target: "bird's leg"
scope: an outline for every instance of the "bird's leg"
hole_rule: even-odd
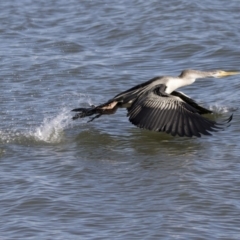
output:
[[[116,111],[118,107],[117,104],[119,102],[113,101],[115,102],[112,102],[108,104],[102,105],[95,108],[97,115],[91,118],[88,122],[92,122],[93,120],[102,116],[102,115],[109,114],[114,114]]]
[[[103,114],[99,114],[91,118],[88,122],[92,122],[94,119],[98,118]]]

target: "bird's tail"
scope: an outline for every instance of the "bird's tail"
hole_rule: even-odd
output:
[[[97,114],[97,110],[95,106],[88,108],[78,108],[71,110],[74,112],[79,112],[73,116],[72,119],[75,120],[79,118],[83,118],[89,116],[93,116],[91,115]]]

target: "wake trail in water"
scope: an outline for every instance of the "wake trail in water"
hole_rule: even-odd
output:
[[[72,115],[69,108],[63,108],[54,116],[49,117],[44,117],[43,121],[37,126],[32,126],[26,129],[14,129],[14,127],[4,130],[0,129],[0,143],[10,143],[27,144],[50,143],[55,144],[64,141],[64,135],[65,137],[64,131],[73,127],[79,125],[79,121],[72,121]],[[230,108],[225,106],[215,105],[211,105],[209,108],[216,114],[220,114],[220,115],[236,111],[237,109]],[[90,102],[87,103],[90,104]]]

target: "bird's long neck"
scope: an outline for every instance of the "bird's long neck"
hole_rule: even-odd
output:
[[[169,80],[166,85],[167,85],[166,93],[170,94],[170,93],[179,88],[185,86],[189,85],[195,82],[196,78],[191,77],[187,78],[176,77],[176,78],[169,79]]]

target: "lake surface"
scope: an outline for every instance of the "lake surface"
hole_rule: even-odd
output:
[[[200,138],[181,138],[139,129],[127,121],[126,110],[121,109],[114,115],[102,117],[89,124],[86,119],[72,122],[70,109],[102,103],[118,93],[158,75],[178,75],[184,69],[208,70],[213,69],[240,70],[240,1],[205,0],[197,2],[184,0],[162,1],[125,0],[117,1],[104,0],[100,1],[47,1],[17,0],[11,1],[1,1],[0,28],[0,85],[1,89],[0,106],[0,240],[19,239],[209,239],[240,239],[240,113],[239,109],[240,95],[240,76],[234,76],[222,79],[200,79],[190,86],[180,89],[204,106],[214,110],[221,121],[234,113],[231,126],[220,132]]]

